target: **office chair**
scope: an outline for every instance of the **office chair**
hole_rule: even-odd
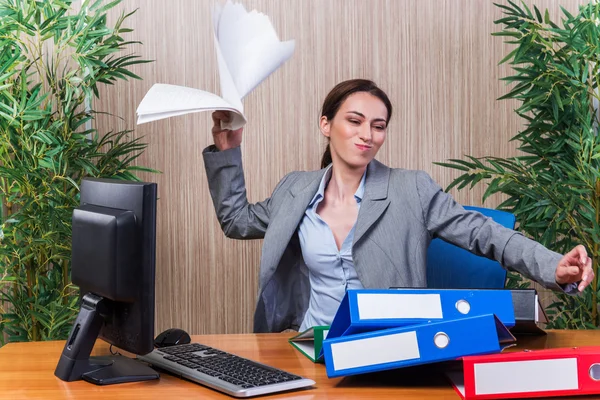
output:
[[[506,277],[506,272],[498,262],[473,254],[468,251],[437,238],[430,243],[427,256],[427,287],[438,289],[491,288],[504,288]],[[496,222],[510,229],[514,229],[516,220],[515,216],[508,212],[486,208],[465,206],[466,210],[475,210],[491,218]]]

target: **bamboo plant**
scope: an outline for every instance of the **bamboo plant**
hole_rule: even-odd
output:
[[[79,200],[79,183],[84,176],[138,180],[135,171],[153,171],[133,164],[147,145],[130,136],[130,131],[100,132],[92,127],[97,113],[93,110],[93,99],[99,96],[98,86],[129,78],[140,79],[127,68],[146,61],[125,52],[133,42],[124,40],[122,35],[131,31],[122,25],[131,14],[121,14],[112,25],[107,23],[107,12],[120,2],[53,0],[0,0],[0,196],[2,207],[0,231],[0,345],[7,341],[47,340],[66,338],[77,310],[77,291],[70,281],[71,215]]]
[[[519,143],[520,155],[508,158],[468,156],[438,164],[463,171],[447,188],[470,188],[481,182],[487,185],[482,201],[495,193],[502,193],[506,199],[497,208],[512,212],[516,217],[519,230],[557,252],[564,253],[578,244],[583,244],[592,258],[594,271],[597,278],[600,259],[600,139],[598,135],[598,95],[600,48],[600,5],[595,1],[581,6],[575,16],[562,7],[561,26],[550,18],[548,10],[543,13],[533,5],[533,13],[526,3],[495,4],[503,10],[503,17],[495,22],[503,28],[492,35],[504,37],[515,48],[499,62],[509,63],[513,74],[503,78],[511,87],[501,99],[516,99],[518,107],[515,111],[524,121],[524,128],[510,139]],[[556,301],[548,307],[551,328],[597,328],[600,323],[598,312],[598,284],[596,279],[585,292],[577,297],[558,293]],[[510,275],[512,285],[523,285],[515,275]]]

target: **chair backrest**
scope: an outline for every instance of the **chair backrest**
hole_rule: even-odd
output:
[[[437,238],[432,240],[428,249],[427,260],[427,284],[428,288],[445,289],[486,288],[504,288],[506,277],[506,271],[498,262],[473,254],[468,251]],[[496,222],[510,229],[514,229],[516,220],[515,216],[508,212],[486,208],[464,206],[468,210],[475,210],[491,218]]]

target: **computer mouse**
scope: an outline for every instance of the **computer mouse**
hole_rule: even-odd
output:
[[[165,347],[184,344],[189,344],[191,341],[190,335],[182,329],[175,328],[171,328],[164,331],[157,336],[154,341],[154,346],[157,348]]]

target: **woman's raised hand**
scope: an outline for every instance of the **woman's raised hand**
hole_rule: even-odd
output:
[[[214,143],[218,150],[221,151],[237,147],[241,145],[243,128],[240,128],[236,130],[224,129],[221,128],[221,121],[228,123],[231,119],[231,114],[227,111],[216,111],[212,113],[213,124],[212,132]]]

